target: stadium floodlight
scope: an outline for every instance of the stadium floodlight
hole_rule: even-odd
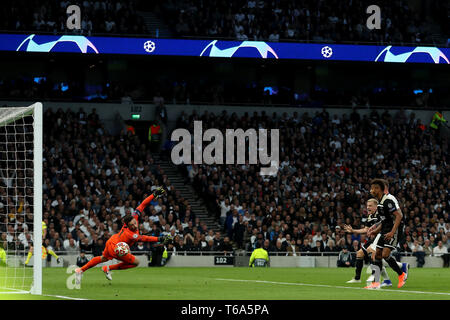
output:
[[[43,108],[42,103],[38,102],[28,107],[0,107],[0,242],[0,249],[3,253],[0,257],[0,294],[21,293],[42,294],[42,177],[43,143]],[[24,262],[31,245],[33,246],[32,268],[26,266]]]

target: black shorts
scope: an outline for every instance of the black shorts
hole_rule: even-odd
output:
[[[377,248],[383,249],[384,248],[389,248],[391,251],[396,249],[398,242],[399,229],[394,234],[394,235],[389,241],[385,240],[384,236],[389,232],[382,232],[379,240],[377,244]]]
[[[372,246],[373,240],[374,239],[369,239],[366,243],[361,246],[361,249],[366,253],[370,246],[371,244]]]
[[[361,246],[362,250],[366,253],[371,245],[375,252],[376,248],[374,248],[379,241],[380,236],[379,238],[378,233],[377,235],[368,240],[365,244]],[[375,245],[372,244],[376,243],[375,244]]]

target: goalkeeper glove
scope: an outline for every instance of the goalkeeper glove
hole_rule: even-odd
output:
[[[156,199],[163,195],[165,192],[165,191],[162,187],[158,187],[153,193],[154,198]]]
[[[172,242],[173,238],[171,235],[161,235],[158,240],[160,240],[158,241],[164,245],[166,245]]]

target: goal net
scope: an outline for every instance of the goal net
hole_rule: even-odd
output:
[[[27,107],[0,107],[0,294],[15,293],[25,293],[42,294],[42,288],[42,219],[42,106],[40,102]],[[33,257],[25,265],[28,253],[33,247]]]

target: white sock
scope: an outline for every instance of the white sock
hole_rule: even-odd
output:
[[[381,277],[382,276],[384,280],[390,280],[390,279],[385,267],[383,266],[381,273]]]
[[[372,274],[372,270],[371,265],[369,265],[366,270],[367,275],[368,274]]]
[[[375,271],[374,276],[374,282],[378,282],[379,284],[380,280],[381,272],[379,266],[377,265],[371,265],[372,269],[373,270]]]

